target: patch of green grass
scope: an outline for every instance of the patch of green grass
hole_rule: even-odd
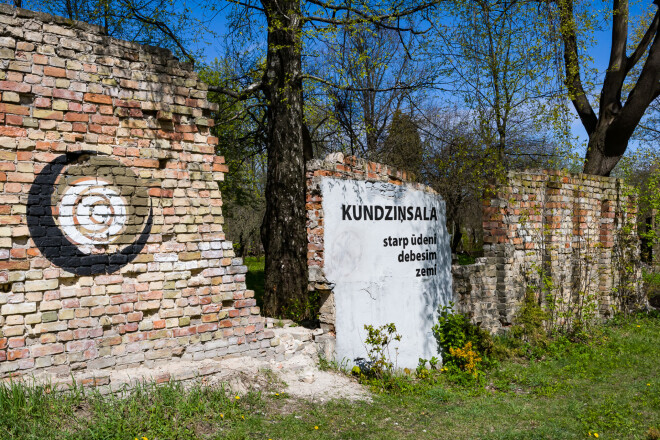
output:
[[[476,258],[472,256],[467,254],[462,254],[460,252],[457,256],[458,264],[461,265],[470,265],[475,263],[476,262]]]
[[[255,292],[255,298],[259,307],[263,307],[263,299],[265,288],[265,257],[261,256],[261,257],[244,257],[244,263],[248,268],[248,272],[246,275],[246,282],[247,288]]]
[[[11,385],[0,390],[0,439],[129,440],[146,436],[149,440],[182,439],[354,439],[358,440],[403,439],[475,439],[498,440],[527,439],[587,439],[597,432],[600,439],[648,439],[660,423],[660,317],[638,317],[618,319],[603,327],[599,336],[585,343],[567,344],[538,361],[504,361],[485,376],[484,385],[457,386],[442,374],[436,382],[398,388],[399,392],[374,395],[372,402],[351,402],[339,400],[324,404],[293,399],[284,393],[250,394],[238,400],[221,389],[197,386],[187,390],[176,384],[158,386],[145,385],[120,396],[104,396],[88,391],[84,396],[80,390],[50,394],[45,387]]]

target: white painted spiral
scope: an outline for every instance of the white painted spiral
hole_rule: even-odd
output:
[[[93,246],[111,243],[120,236],[127,222],[127,213],[126,202],[115,190],[110,187],[111,183],[98,178],[86,177],[71,183],[64,193],[59,204],[59,210],[58,221],[63,233],[85,253],[90,253]]]

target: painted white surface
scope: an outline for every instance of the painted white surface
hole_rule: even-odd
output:
[[[95,178],[83,178],[68,187],[61,199],[59,209],[58,221],[64,234],[85,253],[91,253],[91,246],[110,243],[120,236],[127,221],[126,203],[118,193],[108,186],[109,182]]]
[[[334,290],[336,310],[337,359],[353,359],[366,356],[364,324],[377,326],[393,322],[402,338],[398,345],[397,367],[416,367],[419,357],[428,359],[439,354],[431,329],[437,320],[438,306],[448,304],[451,299],[451,256],[445,218],[445,204],[441,197],[393,184],[325,178],[321,182],[324,216],[324,272],[328,281],[335,284]],[[394,207],[409,207],[427,209],[427,218],[434,207],[437,219],[432,220],[354,220],[351,207],[347,214],[345,210],[347,205]],[[398,261],[401,251],[408,255],[411,250],[415,253],[435,252],[437,259],[428,261]],[[437,237],[437,244],[412,244],[412,237]],[[407,245],[384,246],[384,240],[391,238],[408,238]],[[418,277],[417,269],[436,267],[436,275]]]

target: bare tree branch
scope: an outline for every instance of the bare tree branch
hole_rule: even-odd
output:
[[[176,45],[181,51],[184,56],[194,65],[195,59],[188,52],[174,33],[167,24],[159,20],[154,19],[146,16],[139,12],[135,7],[132,2],[126,2],[125,4],[128,9],[134,14],[137,19],[143,22],[153,25],[170,38]]]
[[[566,73],[566,84],[569,92],[570,98],[589,136],[594,133],[598,120],[592,107],[587,98],[581,81],[579,63],[573,4],[573,0],[558,0],[558,3],[560,15],[561,35],[564,46],[564,61]]]
[[[657,32],[660,21],[660,10],[658,10],[655,15],[653,19],[651,24],[645,33],[645,34],[635,50],[631,56],[627,58],[626,63],[626,74],[630,71],[641,58],[646,50],[656,32]]]
[[[213,92],[220,93],[233,98],[237,100],[245,100],[251,97],[253,94],[262,89],[263,83],[260,81],[252,84],[241,91],[237,91],[218,86],[209,86],[208,90]]]
[[[402,84],[387,88],[363,87],[343,86],[319,77],[305,74],[302,78],[312,80],[343,91],[360,92],[387,92],[401,90],[414,90],[424,85],[430,86],[433,85],[429,83],[425,84]]]

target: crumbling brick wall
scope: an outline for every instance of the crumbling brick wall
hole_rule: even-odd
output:
[[[505,184],[497,187],[492,197],[484,201],[483,213],[484,243],[484,256],[473,265],[453,267],[454,299],[458,310],[471,316],[472,320],[495,332],[511,325],[526,293],[531,290],[540,301],[546,301],[545,296],[551,293],[559,304],[557,312],[579,301],[590,301],[595,309],[588,312],[601,316],[607,316],[637,295],[635,278],[639,273],[635,264],[638,256],[638,241],[635,228],[636,201],[620,179],[554,171],[533,170],[524,172],[509,172]]]
[[[214,155],[217,139],[210,134],[214,105],[207,101],[207,87],[187,65],[178,62],[168,51],[107,38],[99,27],[0,5],[0,254],[0,378],[44,369],[67,376],[71,371],[148,365],[173,359],[202,359],[240,352],[264,355],[273,332],[267,331],[252,294],[245,286],[246,269],[223,234],[222,201],[217,182],[227,170],[222,157]]]

